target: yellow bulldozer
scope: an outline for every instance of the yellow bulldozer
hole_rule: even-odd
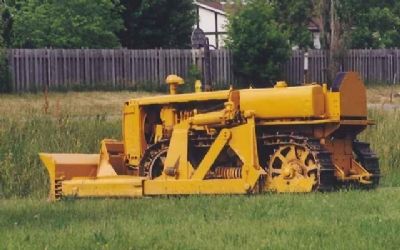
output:
[[[122,141],[106,139],[102,141],[99,154],[66,154],[40,153],[40,157],[48,171],[50,179],[50,199],[59,199],[64,196],[87,197],[130,197],[201,194],[250,194],[268,192],[310,192],[320,190],[330,190],[343,186],[351,185],[356,187],[375,188],[379,183],[380,174],[377,156],[372,152],[368,143],[357,141],[357,135],[373,122],[367,119],[366,89],[358,74],[353,72],[339,73],[332,86],[313,84],[290,87],[284,82],[277,82],[273,88],[250,89],[203,92],[197,87],[195,93],[177,94],[177,88],[184,81],[176,75],[169,75],[166,80],[170,88],[170,93],[166,95],[133,99],[123,103]]]

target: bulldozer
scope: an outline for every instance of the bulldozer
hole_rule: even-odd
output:
[[[168,195],[215,194],[243,194],[327,191],[349,186],[370,189],[378,187],[380,175],[378,160],[368,143],[358,141],[357,136],[368,126],[375,122],[367,119],[366,89],[359,75],[354,72],[341,72],[331,85],[311,83],[298,86],[288,86],[286,82],[280,81],[270,88],[231,89],[203,93],[197,82],[195,92],[178,94],[179,85],[184,84],[183,79],[176,75],[171,75],[166,78],[170,94],[133,99],[123,103],[122,140],[104,139],[97,154],[78,154],[40,153],[40,157],[49,174],[50,186],[50,199],[57,200],[63,197],[135,197]]]

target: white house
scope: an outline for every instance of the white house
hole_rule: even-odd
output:
[[[210,0],[195,0],[194,3],[196,7],[197,17],[197,21],[194,28],[198,28],[202,29],[208,38],[210,44],[216,48],[221,48],[225,45],[224,41],[227,35],[227,27],[228,21],[227,14],[224,9],[224,5],[219,2],[214,1]],[[317,19],[312,19],[307,28],[311,32],[313,40],[313,44],[315,49],[321,49],[320,32],[317,23],[316,25]]]
[[[228,22],[226,13],[222,4],[217,2],[204,0],[195,0],[194,3],[196,7],[197,17],[197,22],[194,28],[199,28],[203,30],[209,40],[209,44],[217,48],[224,47],[224,41],[226,37],[226,26]]]

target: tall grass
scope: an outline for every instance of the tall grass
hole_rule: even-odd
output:
[[[38,152],[72,152],[93,153],[99,151],[99,141],[104,138],[120,138],[120,120],[107,120],[103,117],[97,117],[81,119],[75,119],[67,116],[63,116],[56,120],[49,117],[37,115],[33,115],[23,120],[15,120],[7,118],[1,120],[0,133],[1,142],[0,145],[0,195],[8,197],[13,196],[43,195],[49,187],[45,184],[48,176],[38,158]]]
[[[107,138],[119,139],[121,135],[121,109],[123,102],[131,97],[136,97],[137,94],[128,92],[116,93],[93,93],[85,93],[49,94],[48,99],[49,108],[44,109],[45,101],[41,95],[28,95],[18,96],[14,95],[0,96],[0,197],[16,196],[21,197],[31,196],[44,198],[47,191],[47,174],[38,157],[38,152],[68,152],[93,153],[98,152],[100,139]],[[370,116],[378,124],[369,128],[361,135],[361,140],[371,142],[372,148],[379,154],[382,172],[384,177],[383,186],[400,186],[400,110],[370,109]]]
[[[55,152],[77,152],[90,153],[99,151],[99,141],[104,138],[120,138],[121,128],[121,103],[136,93],[83,93],[49,94],[48,107],[44,109],[46,103],[40,95],[16,95],[0,96],[0,197],[18,196],[10,199],[0,199],[0,249],[398,249],[400,242],[398,235],[400,228],[400,188],[383,188],[373,192],[353,191],[344,190],[330,193],[242,196],[200,196],[142,199],[103,199],[67,200],[55,203],[42,202],[47,192],[47,174],[40,162],[37,153],[42,151]],[[378,124],[369,128],[359,136],[361,140],[371,142],[372,147],[379,155],[383,176],[383,186],[400,186],[400,134],[398,130],[400,123],[400,110],[370,109],[370,118],[375,119]]]
[[[93,92],[91,93],[74,93],[62,94],[54,93],[45,98],[41,95],[4,95],[0,97],[0,197],[6,197],[15,196],[24,197],[28,196],[45,197],[48,188],[47,181],[47,174],[38,157],[38,152],[48,152],[93,153],[98,152],[100,141],[105,138],[121,138],[121,109],[123,102],[132,97],[137,97],[136,93],[123,92],[118,94],[114,93],[105,93]],[[45,109],[46,99],[48,105]]]
[[[380,166],[383,177],[384,184],[388,186],[400,186],[400,109],[394,109],[374,108],[369,110],[369,118],[373,119],[376,124],[367,128],[360,136],[360,140],[370,142],[372,149],[376,152],[379,157]]]

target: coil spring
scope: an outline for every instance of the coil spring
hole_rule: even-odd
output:
[[[57,200],[61,199],[62,195],[62,179],[55,179],[55,199]]]
[[[215,174],[219,177],[225,179],[237,179],[242,177],[241,168],[237,167],[218,167],[216,168],[215,169]]]

